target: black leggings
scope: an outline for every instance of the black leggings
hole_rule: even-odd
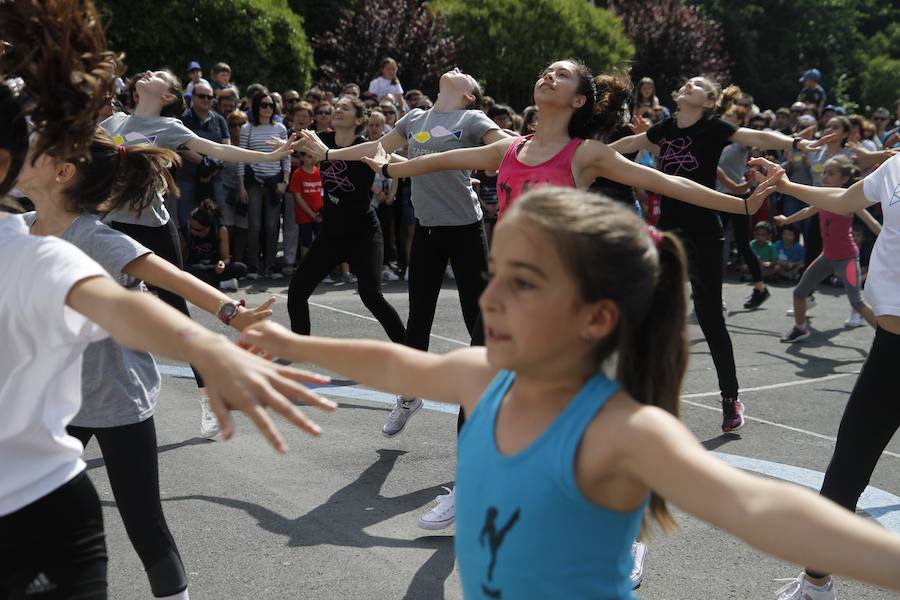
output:
[[[124,233],[150,250],[156,255],[183,270],[183,264],[180,239],[174,220],[170,218],[167,224],[155,227],[117,222],[113,222],[109,225],[119,231]],[[190,313],[186,302],[181,296],[160,288],[155,288],[159,298],[177,310],[190,317]],[[204,384],[201,375],[191,366],[198,387],[203,388]]]
[[[900,426],[900,402],[896,401],[896,388],[895,373],[897,358],[900,354],[900,336],[878,327],[869,354],[851,393],[840,424],[833,456],[826,472],[821,494],[851,511],[855,511],[858,499],[868,484],[875,467],[882,453]],[[807,569],[809,576],[822,577],[828,574],[815,572]]]
[[[44,600],[105,600],[107,596],[107,558],[101,506],[97,493],[83,470],[74,478],[49,494],[11,514],[0,517],[0,598],[11,600],[22,600],[27,597]]]
[[[239,262],[229,262],[222,273],[216,273],[216,264],[190,264],[185,266],[184,270],[213,287],[218,288],[220,283],[235,278],[241,278],[246,276],[248,270],[246,264]]]
[[[681,238],[687,251],[694,308],[700,326],[708,345],[716,369],[721,395],[726,398],[738,398],[738,384],[732,343],[726,327],[722,311],[722,292],[723,274],[722,253],[724,240],[717,234],[682,234]]]
[[[338,233],[326,226],[315,240],[299,265],[291,281],[288,292],[288,307],[292,331],[304,335],[309,335],[311,330],[308,299],[318,285],[334,267],[348,261],[357,277],[357,289],[363,303],[383,327],[391,341],[404,342],[406,332],[401,319],[396,311],[383,296],[381,287],[383,251],[383,235],[376,221],[370,225],[348,232]]]
[[[118,509],[130,539],[145,568],[153,593],[156,597],[174,595],[187,588],[188,582],[176,545],[165,520],[160,499],[156,437],[153,417],[139,423],[111,428],[88,428],[73,426],[67,428],[68,433],[82,442],[86,446],[92,437],[96,437],[104,459],[110,483]]]
[[[487,245],[482,222],[461,226],[445,226],[425,227],[417,221],[410,254],[409,277],[409,317],[407,325],[406,346],[427,351],[438,299],[448,262],[453,270],[464,320],[473,345],[484,345],[484,332],[480,324],[478,299],[486,287],[487,257]]]
[[[734,238],[739,256],[744,260],[750,272],[754,283],[763,281],[761,266],[758,258],[750,246],[750,219],[747,215],[743,214],[721,213],[723,228],[727,228],[729,220],[731,221],[734,234]]]

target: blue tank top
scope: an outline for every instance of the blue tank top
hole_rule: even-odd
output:
[[[600,373],[591,378],[547,429],[529,446],[513,456],[504,456],[498,451],[495,440],[496,418],[503,400],[515,380],[514,372],[502,371],[492,381],[459,435],[456,486],[456,551],[465,599],[588,598],[598,600],[634,600],[629,575],[632,567],[631,546],[639,531],[646,503],[633,511],[621,512],[602,508],[586,499],[576,485],[575,454],[587,426],[620,386]]]

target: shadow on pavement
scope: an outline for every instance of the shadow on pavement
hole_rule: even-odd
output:
[[[428,504],[441,490],[439,486],[428,488],[393,498],[384,497],[380,490],[398,458],[406,451],[387,449],[378,449],[378,459],[353,482],[333,494],[327,501],[298,518],[290,519],[258,504],[236,499],[202,495],[193,495],[165,498],[164,501],[199,500],[244,511],[264,530],[287,538],[287,545],[291,547],[307,547],[321,545],[331,545],[355,548],[418,548],[435,550],[432,555],[415,574],[403,598],[411,599],[444,598],[444,582],[454,569],[454,538],[448,535],[436,536],[432,535],[410,540],[369,535],[365,530],[380,523]]]

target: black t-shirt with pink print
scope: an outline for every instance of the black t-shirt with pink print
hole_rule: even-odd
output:
[[[340,230],[366,228],[377,225],[378,221],[370,202],[370,194],[375,174],[365,163],[358,161],[327,160],[321,162],[320,168],[323,184],[324,198],[322,214],[323,218],[323,229]],[[334,132],[318,133],[321,140],[330,148],[337,148]],[[366,139],[358,135],[351,146],[366,142]]]
[[[688,128],[679,128],[675,117],[670,117],[652,126],[647,132],[648,139],[660,148],[657,164],[659,170],[667,174],[684,177],[715,190],[719,157],[738,128],[717,116],[705,116]],[[663,196],[661,200],[661,212],[659,227],[664,230],[677,229],[686,233],[722,235],[722,229],[717,212]]]

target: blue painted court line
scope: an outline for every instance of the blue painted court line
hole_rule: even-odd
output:
[[[805,486],[816,491],[820,490],[825,474],[814,470],[758,459],[718,452],[710,452],[713,456],[734,467]],[[858,507],[890,531],[900,533],[900,497],[875,487],[867,486],[859,501]],[[351,386],[330,385],[309,385],[324,395],[341,398],[371,401],[391,405],[395,405],[396,396],[369,389]],[[161,374],[184,378],[194,378],[191,368],[160,364],[159,369]],[[451,414],[458,414],[458,406],[425,400],[424,408]]]

